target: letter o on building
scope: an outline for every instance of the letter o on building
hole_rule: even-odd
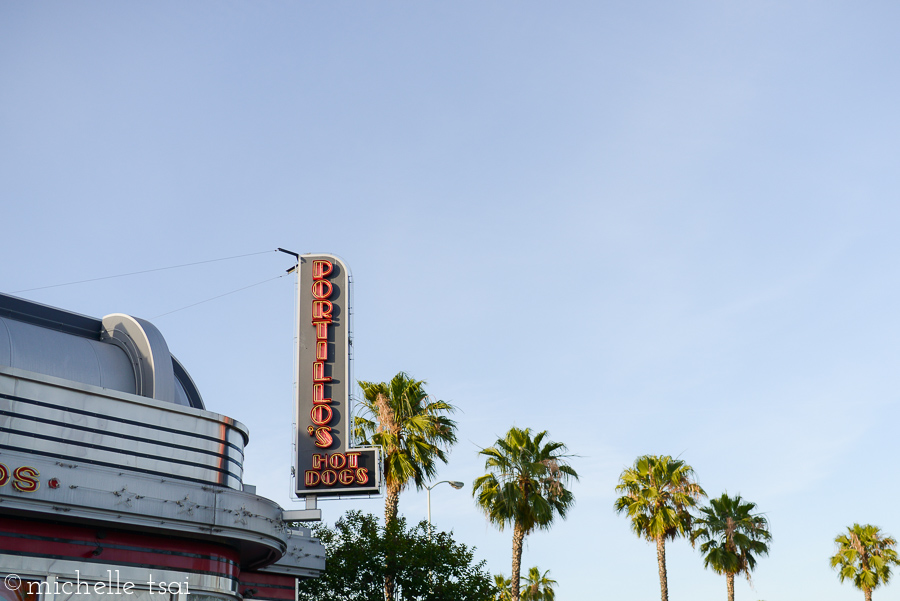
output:
[[[310,417],[313,423],[318,426],[325,426],[332,420],[333,412],[329,405],[322,404],[320,405],[314,405],[310,412]]]
[[[322,279],[324,280],[318,280],[313,283],[311,288],[312,296],[317,299],[321,300],[329,298],[332,294],[333,288],[331,281]]]

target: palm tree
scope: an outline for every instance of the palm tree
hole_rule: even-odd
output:
[[[503,576],[502,574],[494,575],[494,584],[497,591],[494,601],[511,601],[511,581]]]
[[[555,592],[553,588],[558,582],[549,578],[549,569],[542,574],[536,566],[529,569],[528,576],[521,576],[521,583],[523,591],[521,595],[522,601],[555,601]]]
[[[354,434],[362,445],[377,445],[382,448],[384,475],[386,488],[385,507],[385,529],[390,528],[397,518],[400,493],[412,479],[418,490],[436,475],[436,460],[447,462],[446,452],[456,441],[456,423],[445,415],[456,410],[447,402],[431,399],[424,390],[425,382],[411,379],[406,373],[400,372],[388,383],[358,382],[364,394],[363,414],[354,418]],[[392,601],[394,596],[394,578],[388,574],[385,578],[385,600]]]
[[[481,450],[480,454],[486,456],[485,469],[489,472],[475,480],[473,491],[477,504],[501,530],[508,525],[513,525],[511,601],[520,601],[521,554],[524,537],[538,528],[549,529],[556,515],[565,519],[567,512],[574,504],[574,495],[565,487],[571,479],[578,479],[577,472],[566,463],[565,444],[557,442],[544,442],[548,432],[542,431],[533,436],[530,430],[513,427],[491,447]]]
[[[696,521],[697,526],[691,534],[691,543],[699,539],[704,540],[699,549],[704,555],[704,567],[711,568],[718,574],[725,574],[729,601],[734,601],[734,580],[736,574],[744,574],[750,582],[750,573],[756,566],[756,556],[768,554],[769,549],[767,543],[771,539],[766,518],[759,514],[752,513],[757,506],[753,503],[744,501],[740,496],[730,497],[725,493],[717,499],[711,499],[708,507],[700,508],[701,515]]]
[[[656,543],[662,601],[668,601],[667,576],[665,558],[665,540],[690,535],[692,520],[690,510],[705,493],[695,480],[693,468],[681,460],[666,456],[645,455],[637,458],[632,467],[627,468],[621,473],[616,491],[623,494],[614,502],[617,513],[626,513],[631,520],[632,530],[639,536]]]
[[[883,583],[887,583],[891,576],[891,567],[900,563],[897,552],[894,548],[897,540],[883,534],[877,526],[855,524],[847,528],[847,532],[836,537],[837,552],[831,559],[831,568],[838,568],[840,580],[852,579],[855,586],[863,591],[866,601],[871,601],[873,590]]]

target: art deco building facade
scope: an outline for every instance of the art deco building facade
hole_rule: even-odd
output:
[[[250,437],[246,427],[236,420],[208,411],[186,369],[171,355],[162,334],[148,321],[118,314],[96,319],[0,294],[0,579],[0,597],[23,601],[197,601],[252,599],[283,601],[294,599],[296,578],[316,577],[324,568],[324,549],[307,529],[289,529],[282,520],[283,509],[242,483],[244,451]]]

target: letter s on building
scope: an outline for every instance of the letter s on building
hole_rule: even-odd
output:
[[[40,475],[38,471],[30,467],[24,466],[16,469],[13,473],[13,485],[15,489],[21,492],[33,492],[37,491],[40,485],[38,479]]]

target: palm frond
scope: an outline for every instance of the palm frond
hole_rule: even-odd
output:
[[[389,487],[394,486],[401,490],[411,482],[419,489],[437,473],[437,462],[447,463],[447,452],[456,441],[456,423],[444,415],[456,411],[452,405],[444,401],[431,399],[425,391],[426,381],[413,379],[401,371],[388,382],[358,381],[364,396],[358,406],[360,414],[354,421],[354,434],[362,443],[382,446],[385,480]]]
[[[705,493],[695,481],[693,469],[683,461],[669,456],[644,455],[637,458],[632,466],[623,470],[615,489],[620,495],[614,503],[615,512],[626,515],[631,521],[632,530],[638,535],[648,540],[669,539],[689,535],[693,518],[690,512]]]
[[[475,480],[473,491],[476,501],[490,520],[501,528],[514,524],[520,524],[526,534],[537,528],[549,528],[556,516],[565,518],[568,510],[574,503],[574,496],[567,488],[568,482],[579,479],[577,472],[565,462],[565,445],[557,442],[542,444],[548,435],[545,430],[532,435],[531,430],[513,427],[504,437],[497,440],[493,446],[481,450],[480,454],[485,457],[485,468],[489,473]]]
[[[836,552],[830,559],[831,568],[837,568],[840,581],[851,580],[856,587],[864,591],[870,591],[889,581],[892,575],[892,567],[900,563],[896,549],[896,540],[889,536],[884,535],[878,527],[869,524],[863,525],[856,524],[847,528],[847,532],[839,535],[835,538]]]

